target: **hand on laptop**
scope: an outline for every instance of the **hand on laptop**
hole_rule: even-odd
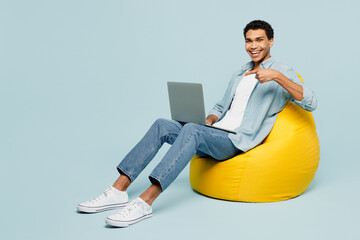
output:
[[[209,115],[206,119],[206,125],[211,125],[217,121],[218,119],[216,116],[211,114],[212,115]]]

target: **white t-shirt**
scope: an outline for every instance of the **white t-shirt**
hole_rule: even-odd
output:
[[[230,109],[226,113],[224,117],[220,121],[213,124],[214,126],[230,130],[234,130],[240,126],[242,121],[245,110],[250,96],[255,86],[258,81],[255,77],[255,73],[250,75],[243,77],[238,86],[234,97],[231,104]]]

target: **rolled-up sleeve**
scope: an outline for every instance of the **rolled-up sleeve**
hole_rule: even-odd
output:
[[[216,103],[214,107],[210,110],[208,115],[214,115],[219,119],[221,117],[222,113],[223,105],[222,106],[222,101],[218,101],[220,102]]]
[[[303,99],[300,101],[298,101],[291,97],[290,101],[295,104],[310,112],[314,111],[317,107],[318,103],[317,98],[314,92],[302,84],[303,90]]]
[[[284,89],[289,98],[289,101],[299,106],[305,110],[312,112],[313,111],[317,108],[318,102],[315,93],[304,84],[297,73],[291,68],[289,68],[284,74],[287,78],[296,83],[302,86],[303,90],[303,97],[301,101],[296,100]]]

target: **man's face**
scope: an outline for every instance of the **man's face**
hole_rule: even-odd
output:
[[[265,30],[261,29],[256,29],[258,30],[251,30],[247,31],[245,39],[245,48],[253,62],[258,65],[269,58],[270,58],[270,48],[272,47],[273,43],[273,39],[268,40],[270,39],[267,38]]]

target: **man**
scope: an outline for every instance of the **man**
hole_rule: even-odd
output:
[[[98,197],[78,205],[78,210],[82,212],[98,212],[123,207],[120,211],[106,218],[106,223],[113,226],[124,227],[152,216],[152,203],[174,180],[195,154],[202,156],[209,156],[218,160],[225,160],[254,148],[269,134],[275,122],[277,115],[284,107],[288,100],[309,111],[313,111],[317,105],[317,100],[313,92],[302,84],[295,71],[275,61],[269,54],[274,41],[272,28],[267,22],[256,20],[249,23],[244,30],[245,48],[251,59],[249,63],[245,64],[240,71],[234,74],[223,97],[210,112],[206,120],[207,124],[234,130],[236,134],[228,133],[224,131],[190,123],[183,125],[175,121],[160,119],[156,120],[149,130],[136,146],[130,151],[117,167],[120,175],[113,185]],[[135,200],[128,204],[127,188],[154,157],[165,141],[172,145],[164,157],[149,176],[152,185]]]

